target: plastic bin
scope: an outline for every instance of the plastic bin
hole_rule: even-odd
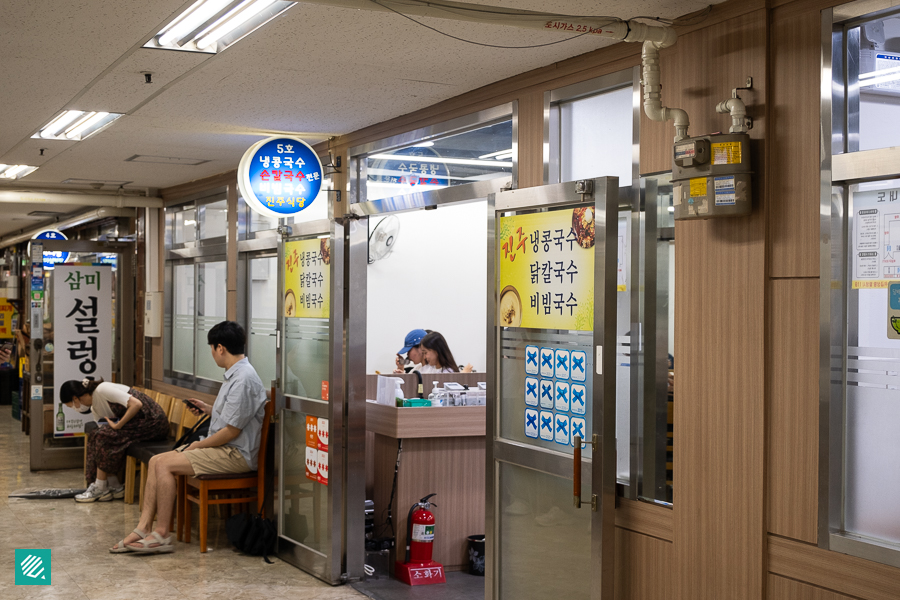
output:
[[[469,566],[468,572],[472,575],[481,576],[485,576],[485,534],[473,535],[467,537],[468,544]]]

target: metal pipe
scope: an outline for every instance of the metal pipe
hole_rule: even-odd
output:
[[[748,129],[745,121],[747,114],[745,105],[741,99],[737,97],[732,98],[721,102],[716,106],[716,112],[720,114],[730,114],[732,121],[732,125],[730,129],[730,133],[746,133]]]
[[[90,221],[103,219],[113,217],[133,217],[135,214],[134,209],[102,207],[104,208],[94,209],[63,220],[57,220],[45,221],[40,225],[24,230],[17,234],[0,237],[0,249],[25,241],[29,240],[36,234],[48,228],[53,228],[61,230],[73,227]]]
[[[162,198],[126,195],[88,194],[58,193],[52,192],[17,189],[15,190],[0,190],[0,204],[38,204],[128,208],[144,207],[149,208],[160,208],[164,206]]]

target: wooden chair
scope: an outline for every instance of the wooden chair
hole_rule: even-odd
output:
[[[165,412],[169,420],[170,428],[169,437],[164,441],[135,444],[135,448],[130,447],[126,457],[125,490],[124,503],[129,504],[134,504],[137,478],[140,470],[140,477],[138,489],[139,499],[142,498],[144,488],[146,483],[147,473],[141,454],[138,450],[146,446],[152,446],[154,450],[169,450],[174,442],[176,433],[181,425],[182,411],[176,411],[176,405],[183,405],[171,396],[155,392],[157,402]],[[152,397],[150,389],[146,393]],[[173,422],[173,418],[178,420]]]
[[[263,512],[262,502],[264,495],[266,450],[271,419],[274,412],[274,400],[267,400],[261,431],[256,471],[236,474],[226,474],[185,476],[179,485],[178,498],[182,508],[178,513],[177,539],[190,543],[191,537],[192,511],[191,502],[199,505],[199,538],[201,554],[207,552],[208,513],[210,505],[224,505],[257,503],[257,510]],[[220,497],[210,498],[210,494],[220,494],[224,492],[230,493],[228,497]],[[236,492],[244,495],[233,497]]]

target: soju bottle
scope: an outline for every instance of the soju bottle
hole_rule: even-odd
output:
[[[59,406],[59,411],[56,416],[56,430],[59,432],[63,432],[65,429],[65,415],[63,409],[63,405],[61,402]]]

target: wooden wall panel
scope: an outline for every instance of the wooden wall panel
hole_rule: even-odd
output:
[[[819,284],[819,279],[771,280],[768,301],[767,329],[768,349],[766,362],[767,382],[767,498],[768,531],[814,544],[817,538],[818,468]]]
[[[543,185],[543,93],[538,90],[523,94],[518,100],[518,187],[523,188]]]
[[[851,597],[847,596],[792,580],[769,574],[768,581],[767,600],[853,600]]]
[[[675,598],[727,598],[731,600],[762,599],[764,579],[764,401],[765,211],[764,187],[757,185],[755,213],[745,218],[677,222],[678,251],[676,255],[675,354],[677,361],[677,397],[674,407],[674,428],[677,438],[674,460],[674,514],[673,579]],[[751,148],[759,182],[764,180],[762,161],[767,124],[764,117],[767,23],[765,10],[683,36],[678,40],[676,54],[663,60],[664,90],[670,90],[665,102],[688,109],[694,133],[723,130],[729,124],[725,116],[716,114],[713,107],[749,76],[754,77],[754,90],[743,95],[754,121]]]
[[[673,598],[671,584],[671,566],[672,544],[658,539],[618,528],[615,533],[616,555],[615,584],[615,599],[620,600],[669,600]]]
[[[616,527],[640,533],[672,542],[673,526],[673,511],[668,508],[634,500],[629,500],[622,498],[616,507],[615,514]]]
[[[843,594],[867,600],[897,600],[900,596],[900,570],[882,564],[821,549],[816,546],[769,535],[768,560],[770,573],[805,582]]]
[[[815,9],[782,17],[781,12],[791,11],[791,6],[773,11],[772,46],[772,80],[770,116],[773,122],[770,132],[769,226],[770,254],[770,272],[772,277],[815,277],[819,276],[820,198],[819,176],[820,154],[820,104],[821,18],[819,10]]]

